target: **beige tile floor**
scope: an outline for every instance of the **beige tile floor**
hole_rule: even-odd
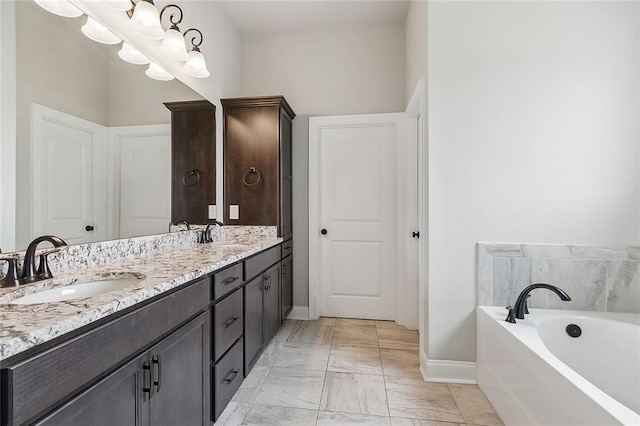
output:
[[[315,321],[286,321],[260,358],[218,421],[215,426],[250,425],[294,425],[298,426],[361,425],[416,426],[477,425],[491,426],[503,424],[484,394],[476,385],[470,385],[424,382],[419,371],[418,334],[391,322],[348,319],[321,318]]]

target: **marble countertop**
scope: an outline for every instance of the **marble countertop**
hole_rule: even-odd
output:
[[[282,238],[249,236],[240,241],[241,245],[226,245],[215,243],[192,245],[149,255],[119,260],[108,264],[92,268],[56,274],[55,278],[10,289],[0,289],[0,361],[131,306],[139,303],[247,257],[282,242]],[[6,303],[19,297],[46,289],[84,281],[91,281],[123,273],[143,275],[144,279],[123,289],[86,298],[54,303],[19,305]]]

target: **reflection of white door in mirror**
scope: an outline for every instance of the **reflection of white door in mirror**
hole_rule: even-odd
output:
[[[61,237],[69,244],[76,244],[104,240],[106,236],[106,168],[100,160],[106,157],[106,127],[36,104],[32,104],[32,141],[33,165],[32,170],[33,194],[32,203],[33,209],[32,236],[51,234]]]

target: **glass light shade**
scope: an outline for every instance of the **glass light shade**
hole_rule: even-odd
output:
[[[135,6],[134,12],[130,20],[130,24],[133,30],[145,37],[152,39],[162,39],[165,35],[160,22],[159,13],[156,7],[151,3],[145,0],[140,0]]]
[[[38,5],[48,11],[57,15],[65,17],[78,17],[84,14],[83,12],[67,0],[34,0]]]
[[[162,81],[169,81],[174,79],[173,75],[169,73],[157,64],[151,61],[148,68],[145,72],[147,76],[154,79]]]
[[[105,44],[117,44],[123,41],[119,37],[114,34],[101,24],[96,21],[92,18],[88,16],[87,21],[81,28],[81,30],[85,36],[97,42]]]
[[[168,29],[159,49],[163,55],[171,59],[181,61],[186,61],[189,56],[187,52],[184,38],[180,31],[173,29]]]
[[[130,0],[102,0],[102,3],[106,6],[112,9],[120,11],[126,11],[131,10],[132,6],[133,6]]]
[[[206,78],[211,75],[207,69],[205,59],[203,54],[199,51],[194,49],[189,53],[188,58],[185,64],[182,69],[184,73],[192,77],[199,78]]]
[[[150,60],[145,56],[126,42],[123,42],[122,47],[118,53],[118,56],[123,60],[130,63],[138,65],[145,65],[150,63]]]

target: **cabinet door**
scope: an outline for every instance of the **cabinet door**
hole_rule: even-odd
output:
[[[282,260],[282,267],[281,274],[282,278],[281,283],[281,321],[284,321],[293,308],[293,256],[289,255]]]
[[[150,401],[150,424],[156,426],[195,425],[209,425],[210,361],[210,317],[209,313],[203,313],[176,331],[150,350],[152,374],[154,378],[153,392]]]
[[[146,423],[148,418],[148,393],[143,392],[143,387],[149,385],[149,370],[142,367],[148,362],[149,354],[146,352],[97,383],[35,424],[50,426],[58,425],[71,426],[110,426],[114,425],[125,426],[142,425]],[[146,377],[143,376],[146,371]]]
[[[265,342],[268,342],[277,330],[280,324],[280,287],[281,269],[280,262],[265,271],[264,298],[264,330]]]
[[[280,187],[280,215],[280,233],[284,240],[292,238],[292,122],[288,115],[281,109],[280,126],[280,174],[281,178]]]
[[[246,377],[253,366],[263,347],[263,329],[262,325],[263,309],[263,280],[262,276],[258,276],[249,283],[244,289],[244,297],[245,301],[244,312],[244,361],[245,365],[244,372]]]

